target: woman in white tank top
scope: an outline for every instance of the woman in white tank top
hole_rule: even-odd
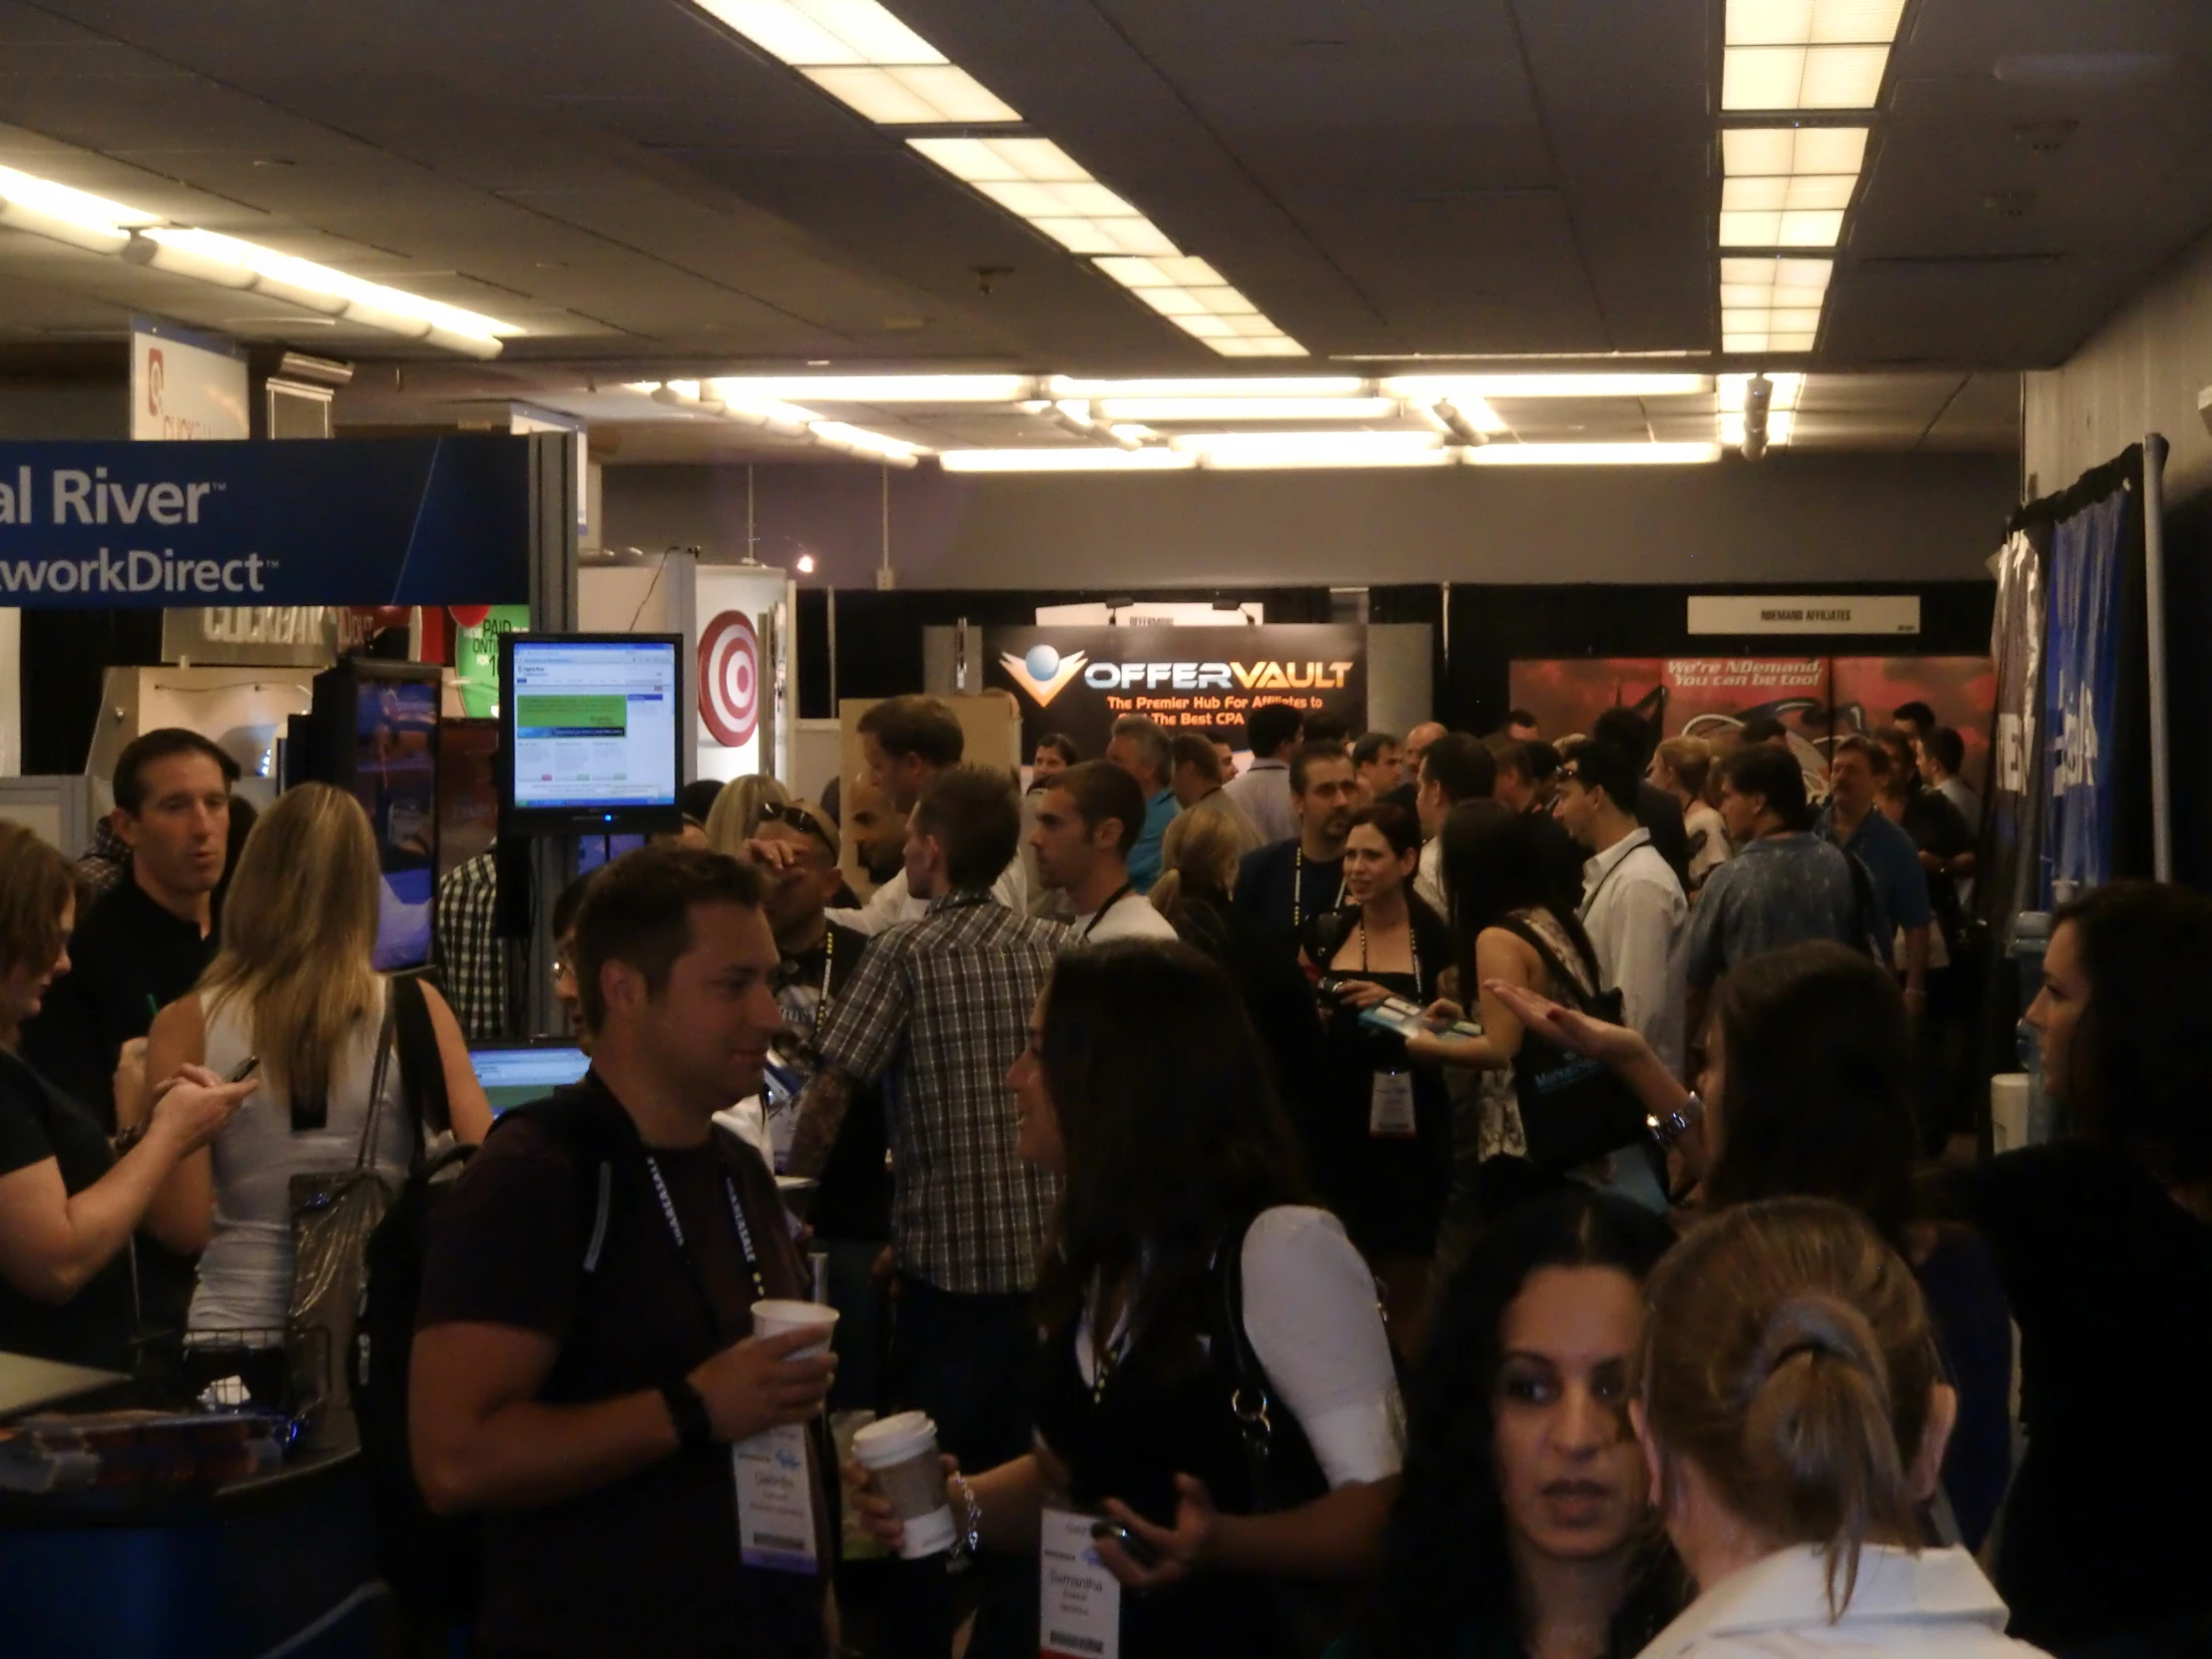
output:
[[[360,1153],[390,985],[371,967],[380,885],[376,846],[366,816],[349,794],[309,783],[289,791],[258,822],[245,846],[224,907],[221,950],[197,990],[161,1011],[149,1038],[149,1065],[205,1067],[218,1080],[258,1056],[263,1087],[207,1150],[182,1163],[157,1198],[156,1211],[203,1250],[188,1330],[279,1333],[288,1319],[293,1273],[288,1187],[292,1175],[349,1169]],[[437,991],[424,986],[457,1137],[479,1142],[491,1123],[489,1106],[471,1071],[458,1023]],[[375,1168],[394,1187],[405,1177],[417,1133],[403,1101],[396,1053],[386,1060],[372,1153]]]

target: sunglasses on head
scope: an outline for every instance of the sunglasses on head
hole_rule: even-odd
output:
[[[770,803],[761,808],[762,823],[782,823],[813,836],[823,843],[834,857],[838,850],[836,838],[816,816],[798,803]]]

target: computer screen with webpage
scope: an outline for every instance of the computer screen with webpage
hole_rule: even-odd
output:
[[[679,752],[682,688],[679,642],[656,637],[619,640],[509,637],[513,654],[511,707],[513,806],[519,812],[574,813],[649,809],[675,810],[681,781]]]
[[[469,1048],[471,1066],[496,1115],[515,1105],[541,1098],[582,1078],[590,1063],[582,1048],[572,1046],[484,1045]]]

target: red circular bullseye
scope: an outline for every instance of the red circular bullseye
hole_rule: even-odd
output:
[[[739,748],[753,739],[759,725],[760,656],[758,636],[752,620],[741,612],[727,611],[717,616],[702,633],[698,656],[699,712],[704,723],[722,747]]]

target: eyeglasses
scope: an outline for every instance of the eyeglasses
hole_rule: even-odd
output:
[[[762,823],[782,823],[814,836],[830,850],[833,859],[838,853],[838,842],[834,831],[828,827],[818,811],[798,802],[765,804],[761,810]]]

